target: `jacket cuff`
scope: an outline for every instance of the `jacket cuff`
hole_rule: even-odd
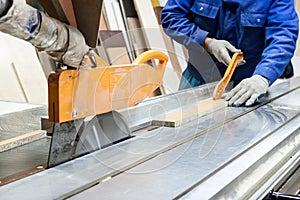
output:
[[[278,76],[276,72],[275,73],[273,69],[263,69],[259,68],[255,70],[253,74],[254,75],[258,75],[262,76],[268,80],[269,86],[271,86],[278,78]]]
[[[204,42],[209,33],[209,32],[199,29],[198,29],[194,35],[193,33],[194,38],[191,38],[194,40],[199,44],[203,46],[204,46]]]

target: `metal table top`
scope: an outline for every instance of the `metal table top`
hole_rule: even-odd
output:
[[[295,78],[289,81],[284,82],[271,88],[268,95],[259,106],[251,108],[237,108],[227,107],[177,128],[171,128],[163,127],[148,131],[138,136],[107,148],[68,162],[0,188],[1,199],[17,199],[25,196],[31,199],[53,199],[71,197],[75,199],[91,199],[95,198],[112,199],[123,198],[139,199],[192,198],[202,194],[203,186],[215,184],[215,189],[208,192],[204,198],[228,195],[227,191],[231,183],[238,182],[243,178],[252,180],[246,175],[267,162],[266,158],[277,152],[280,158],[274,168],[267,169],[275,172],[269,175],[273,177],[277,168],[284,167],[284,163],[293,163],[290,157],[297,158],[296,152],[299,151],[299,120],[300,104],[290,99],[299,99],[300,78]],[[230,195],[250,197],[245,190],[240,190]],[[228,171],[232,174],[231,179],[223,173]],[[120,113],[127,113],[134,112],[124,110]],[[265,180],[264,176],[256,181]],[[134,109],[140,109],[144,104],[141,105]],[[242,189],[245,185],[239,185]]]

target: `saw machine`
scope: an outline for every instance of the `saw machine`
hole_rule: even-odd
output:
[[[130,131],[125,125],[123,117],[111,111],[136,105],[148,97],[161,85],[164,72],[168,58],[164,53],[152,50],[144,53],[137,57],[131,65],[117,65],[109,66],[95,54],[93,55],[94,59],[89,56],[84,62],[85,67],[82,66],[75,70],[67,70],[59,71],[50,75],[48,79],[49,106],[49,121],[54,122],[53,127],[52,141],[48,164],[49,167],[62,163],[80,155],[85,154],[109,145],[120,140],[130,137]],[[156,69],[144,63],[154,60],[158,60]]]
[[[161,96],[148,98],[160,85],[168,58],[163,53],[156,51],[148,51],[138,57],[131,64],[110,66],[90,50],[77,69],[59,70],[49,76],[48,82],[49,90],[49,102],[48,111],[51,130],[51,141],[48,161],[41,168],[9,181],[0,187],[1,199],[75,199],[257,199],[273,199],[277,197],[299,198],[300,128],[300,88],[300,78],[297,77],[272,86],[265,97],[253,107],[227,107],[227,102],[221,98],[235,67],[242,58],[242,54],[236,55],[232,65],[220,83],[214,83]],[[65,1],[53,1],[40,1],[50,15],[81,30],[89,46],[95,46],[97,38],[92,32],[98,32],[99,18],[102,1],[89,1],[82,6],[79,0]],[[157,60],[156,69],[147,64],[151,60]],[[84,20],[85,16],[95,17],[88,23]],[[34,151],[43,151],[40,143]],[[90,32],[84,26],[94,27]]]
[[[31,199],[100,199],[166,199],[253,199],[274,198],[283,194],[291,198],[299,198],[299,194],[300,122],[300,103],[295,100],[300,98],[300,78],[296,77],[270,87],[267,95],[255,107],[228,107],[220,100],[213,101],[218,103],[210,104],[216,83],[206,85],[148,99],[135,106],[116,110],[97,117],[86,123],[82,121],[78,130],[81,135],[91,135],[85,141],[77,140],[72,131],[76,129],[76,125],[66,125],[64,129],[60,123],[60,129],[62,134],[61,141],[68,141],[72,135],[77,147],[81,142],[81,148],[74,151],[80,152],[104,141],[109,141],[111,136],[117,133],[116,129],[123,133],[130,133],[123,141],[117,143],[72,160],[3,186],[0,189],[1,199],[19,199],[25,196]],[[72,147],[70,143],[60,146],[61,151],[59,155],[66,155]],[[88,127],[89,132],[80,132],[82,126]],[[211,105],[209,110],[203,111],[202,105]],[[163,123],[178,120],[182,123]],[[98,129],[103,129],[102,134],[96,134]],[[180,116],[174,120],[174,115]]]

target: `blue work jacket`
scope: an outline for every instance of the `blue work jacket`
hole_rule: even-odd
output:
[[[213,62],[222,77],[227,67],[220,63],[212,56],[212,62],[202,59],[206,56],[202,56],[205,52],[202,47],[206,37],[227,40],[238,49],[241,49],[244,54],[246,64],[237,68],[236,69],[232,79],[236,84],[242,80],[256,74],[260,75],[268,79],[270,85],[281,75],[293,56],[298,35],[298,17],[295,11],[294,5],[294,1],[290,0],[168,0],[162,12],[162,25],[166,33],[171,37],[189,49],[189,63],[188,68],[198,77],[196,70],[203,76],[206,82],[216,81],[207,77],[216,72],[210,69]]]

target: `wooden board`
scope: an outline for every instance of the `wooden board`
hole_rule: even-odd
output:
[[[69,24],[69,22],[63,10],[63,9],[60,4],[57,0],[39,0],[39,2],[49,15],[50,16],[59,20],[65,23]]]
[[[122,12],[120,4],[118,0],[105,0],[103,6],[103,10],[104,10],[103,14],[107,23],[108,29],[109,30],[116,30],[120,31],[120,30],[124,33],[123,35],[128,53],[130,57],[130,61],[133,61],[135,57],[133,53],[133,51],[130,45],[129,39],[126,33],[126,19],[122,14]],[[126,64],[124,63],[117,63],[120,64]]]
[[[74,10],[72,2],[72,0],[59,0],[59,2],[61,6],[61,8],[62,8],[69,23],[75,27],[77,27],[76,19],[75,17]]]
[[[0,141],[0,153],[11,149],[14,148],[30,143],[34,141],[39,140],[45,137],[46,137],[46,131],[42,130],[39,130],[32,132],[21,135],[13,138],[2,141]]]
[[[0,43],[2,44],[0,48],[1,59],[0,76],[1,83],[0,88],[0,100],[19,102],[24,102],[47,105],[47,80],[44,73],[37,56],[35,48],[29,43],[6,34],[0,32]]]
[[[162,35],[165,42],[166,47],[169,54],[171,64],[177,75],[180,81],[182,74],[182,67],[181,67],[177,56],[175,50],[173,40],[168,35],[164,33],[161,23],[161,15],[163,7],[159,6],[160,7],[154,7],[154,11],[161,30]],[[156,5],[158,4],[158,0],[155,1],[151,3],[154,5]]]
[[[198,118],[211,113],[222,108],[227,107],[227,103],[228,102],[223,99],[218,99],[220,100],[211,100],[200,104],[187,107],[175,111],[167,114],[161,117],[162,118],[153,119],[152,121],[152,125],[156,126],[177,127],[194,120]]]
[[[102,5],[103,0],[84,0],[86,1],[78,0],[72,0],[76,21],[77,26],[78,28],[85,37],[86,41],[89,46],[94,48],[97,44],[98,34],[100,24],[100,20]]]
[[[168,55],[170,57],[165,43],[163,35],[161,31],[162,31],[156,18],[154,10],[152,6],[152,2],[148,0],[134,0],[134,4],[141,24],[148,49],[150,49],[162,51]],[[180,81],[173,67],[170,62],[167,65],[163,81],[164,93],[170,93],[174,92],[178,90],[179,82]]]
[[[147,47],[145,39],[140,25],[139,20],[137,17],[127,17],[126,19],[128,26],[128,34],[131,42],[132,48],[136,56],[137,56],[148,50],[147,49],[146,47]]]
[[[126,42],[122,31],[117,31],[107,30],[105,31],[100,31],[100,36],[101,44],[104,49],[107,58],[110,65],[125,64],[129,64],[131,63],[130,56],[128,51]]]

